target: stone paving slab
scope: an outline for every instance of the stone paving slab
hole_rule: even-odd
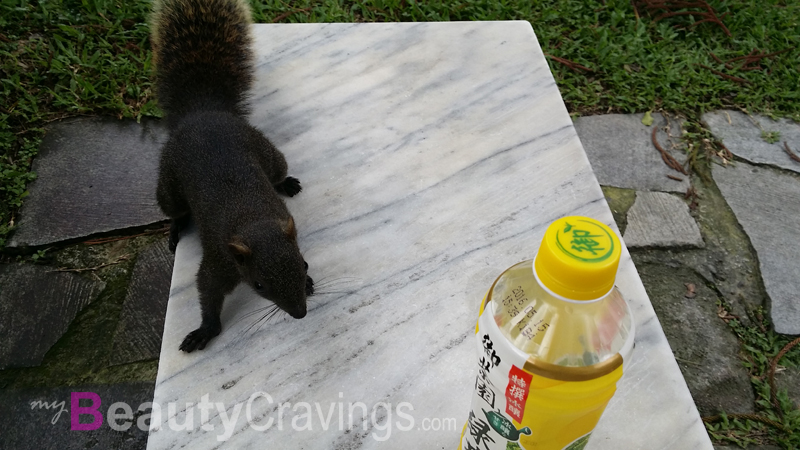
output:
[[[748,372],[741,363],[738,340],[726,323],[717,317],[717,294],[702,281],[701,277],[686,268],[674,268],[661,264],[636,264],[651,301],[695,402],[702,416],[716,415],[723,411],[727,413],[754,413],[754,396]],[[691,291],[687,285],[692,285]]]
[[[0,449],[82,450],[86,449],[103,450],[112,449],[119,450],[140,450],[145,448],[147,440],[147,431],[140,429],[138,423],[140,419],[144,425],[148,424],[144,415],[151,411],[146,407],[139,411],[141,404],[152,401],[154,383],[143,382],[117,385],[105,385],[47,388],[19,389],[0,391],[0,420],[3,424],[3,430],[0,434]],[[98,410],[102,417],[102,425],[95,430],[73,430],[71,426],[71,413],[74,407],[71,403],[72,392],[91,392],[99,396],[101,404]],[[131,424],[126,430],[114,430],[108,421],[108,408],[116,402],[125,402],[131,409],[133,419],[117,418],[114,425],[121,429],[127,423]],[[95,418],[89,414],[80,416],[80,422],[84,424],[91,423]],[[80,406],[85,407],[93,405],[90,400],[82,400]],[[42,407],[36,402],[45,402],[53,408]],[[116,409],[117,414],[125,414],[124,409]],[[61,410],[60,402],[64,402],[63,407],[65,411],[58,415]]]
[[[627,247],[678,247],[682,246],[703,247],[704,243],[697,224],[690,214],[688,205],[680,199],[670,194],[658,192],[637,192],[635,202],[628,212],[627,219],[627,226],[623,238]]]
[[[0,266],[0,337],[0,369],[19,367],[31,367],[39,365],[47,352],[67,330],[71,322],[83,308],[91,302],[105,288],[105,283],[88,279],[72,273],[54,272],[52,268],[26,264]]]
[[[660,113],[655,113],[653,125],[649,126],[642,125],[643,114],[615,114],[581,117],[574,119],[574,126],[600,185],[645,191],[686,192],[689,186],[689,177],[670,168],[662,161],[660,153],[653,145],[651,135],[653,126],[661,127],[667,125],[666,119]],[[686,156],[681,146],[681,121],[670,119],[669,136],[662,128],[657,131],[657,139],[661,146],[682,164],[686,162]],[[668,178],[668,174],[683,179],[679,181]]]
[[[29,194],[22,207],[17,229],[9,241],[8,247],[39,246],[95,234],[151,224],[165,219],[157,205],[155,194],[160,148],[166,137],[166,128],[157,121],[143,119],[141,125],[132,120],[120,120],[92,118],[62,122],[49,127],[33,165],[38,178],[29,185]]]
[[[702,120],[717,139],[721,140],[726,147],[735,155],[754,163],[769,164],[800,173],[800,163],[791,159],[784,149],[785,140],[792,151],[800,156],[800,125],[789,119],[782,119],[775,121],[767,117],[759,115],[750,116],[738,111],[721,110],[703,114]],[[776,142],[770,143],[762,136],[762,132],[780,132]]]
[[[167,238],[163,240],[151,245],[140,252],[135,265],[125,301],[123,305],[120,322],[114,340],[110,364],[114,365],[159,358],[165,315],[169,295],[174,257],[168,249]]]
[[[722,194],[749,238],[757,254],[764,285],[771,301],[770,315],[776,332],[793,335],[800,334],[800,298],[797,294],[800,290],[800,280],[797,269],[800,256],[800,178],[781,171],[740,162],[726,167],[713,165],[712,174]]]

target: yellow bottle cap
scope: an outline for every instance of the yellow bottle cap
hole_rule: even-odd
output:
[[[621,253],[621,244],[615,233],[607,226],[596,220],[587,217],[569,216],[557,220],[550,225],[546,231],[540,248],[535,258],[534,269],[536,277],[543,286],[559,296],[572,300],[594,300],[604,297],[613,287]]]

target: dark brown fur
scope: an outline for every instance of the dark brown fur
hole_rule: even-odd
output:
[[[201,326],[186,336],[179,349],[188,352],[202,348],[221,331],[220,313],[224,297],[241,281],[297,319],[306,315],[306,296],[313,293],[313,282],[298,248],[294,220],[277,193],[292,196],[302,190],[298,180],[287,176],[287,165],[284,157],[263,134],[246,122],[244,97],[252,79],[249,27],[249,11],[243,0],[166,0],[157,4],[153,16],[153,39],[157,69],[157,91],[160,103],[166,114],[170,135],[161,155],[157,195],[160,207],[172,220],[170,247],[174,250],[181,230],[192,218],[198,226],[203,251],[197,282],[202,314]]]

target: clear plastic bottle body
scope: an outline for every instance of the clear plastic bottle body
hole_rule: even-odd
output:
[[[461,450],[480,448],[488,450],[583,450],[614,392],[633,349],[634,325],[630,308],[615,286],[616,276],[623,247],[613,230],[595,219],[569,215],[550,224],[534,259],[516,264],[503,272],[489,290],[480,311],[476,328],[476,344],[479,357],[479,369],[474,388],[470,413],[462,435]]]
[[[593,301],[573,301],[556,296],[540,285],[533,273],[532,260],[527,260],[512,266],[501,275],[490,292],[492,312],[499,329],[508,341],[516,347],[539,361],[567,367],[581,367],[594,365],[613,357],[623,350],[632,328],[632,320],[628,306],[615,286],[608,295]]]

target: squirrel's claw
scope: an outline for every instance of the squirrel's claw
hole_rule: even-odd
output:
[[[291,198],[302,190],[299,180],[293,177],[287,177],[282,181],[274,185],[274,187],[279,194],[285,195]]]
[[[214,330],[206,327],[201,327],[189,333],[185,338],[179,348],[183,352],[190,353],[196,349],[201,351],[205,348],[209,341],[220,333],[219,329]]]

